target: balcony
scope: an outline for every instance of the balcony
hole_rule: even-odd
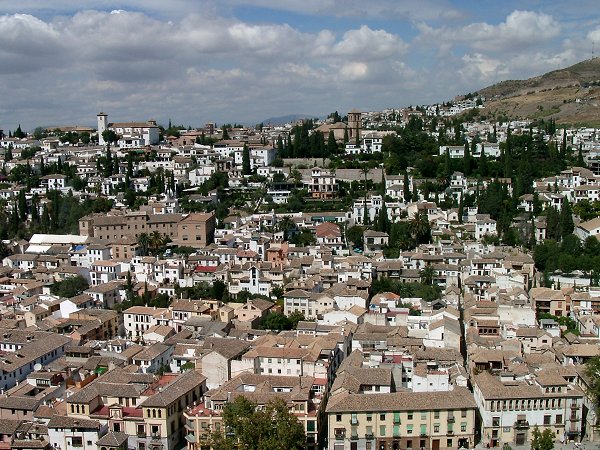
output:
[[[359,438],[358,434],[352,434],[350,438],[352,440],[358,440]]]
[[[455,420],[454,416],[449,416],[447,420],[448,423],[454,423],[455,421]]]
[[[351,425],[357,425],[358,423],[358,419],[356,418],[352,418],[351,421]]]
[[[574,410],[579,410],[580,408],[580,406],[576,403],[571,403],[570,406],[571,409]]]
[[[374,437],[373,433],[366,433],[365,435],[365,439],[370,440],[374,439]]]
[[[515,428],[518,429],[527,429],[529,428],[529,424],[527,421],[517,420],[514,425]]]
[[[452,430],[448,430],[447,432],[447,436],[452,436],[454,435],[454,431]]]
[[[345,433],[335,433],[335,435],[334,435],[336,440],[343,440],[345,437]]]

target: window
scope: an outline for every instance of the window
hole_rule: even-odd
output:
[[[438,411],[434,411],[434,417],[435,419],[439,419],[440,417],[440,412]]]
[[[157,425],[152,425],[151,428],[151,432],[152,436],[160,436],[160,427]]]
[[[341,422],[342,419],[342,415],[340,414],[336,414],[336,420],[337,422]]]
[[[544,425],[550,425],[551,423],[551,416],[549,415],[544,415]]]
[[[381,421],[385,421],[386,417],[386,415],[384,414],[380,414],[380,419]]]
[[[447,439],[447,446],[448,448],[452,448],[453,446],[453,439],[449,438],[451,439]]]
[[[407,449],[412,449],[412,440],[407,440],[406,443]]]
[[[83,440],[81,436],[73,436],[72,439],[71,445],[74,447],[82,447],[83,445]]]
[[[368,422],[372,421],[372,413],[369,412],[368,414],[367,412],[366,419]]]
[[[466,432],[467,424],[464,422],[462,422],[460,426],[461,430],[461,432]]]
[[[142,424],[138,424],[137,427],[137,436],[141,437],[145,436],[145,426]]]
[[[379,432],[380,437],[385,437],[386,435],[386,426],[384,425],[380,425],[380,434]]]
[[[563,423],[563,419],[562,415],[556,415],[556,424],[561,424]]]
[[[414,425],[410,424],[408,425],[407,426],[407,434],[412,434],[413,432],[413,426]]]
[[[413,413],[414,412],[410,411],[408,412],[407,413],[407,419],[409,420],[413,420]]]
[[[500,417],[493,417],[492,420],[492,426],[495,427],[499,427],[500,425]]]
[[[435,433],[439,433],[440,426],[439,423],[435,423],[434,426],[434,431]]]
[[[425,424],[421,424],[420,427],[420,434],[422,435],[426,435],[427,433],[427,425]]]
[[[461,417],[463,418],[467,417],[467,411],[468,410],[464,409],[462,410],[461,411]]]
[[[426,420],[427,418],[427,413],[424,411],[422,411],[421,414],[421,420]]]

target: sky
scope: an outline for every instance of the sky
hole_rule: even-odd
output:
[[[570,65],[600,53],[600,11],[595,0],[504,0],[209,0],[22,0],[0,2],[0,127],[6,132],[20,124],[25,131],[40,126],[95,125],[97,112],[107,112],[110,121],[144,121],[150,119],[195,127],[203,126],[206,122],[256,124],[267,118],[295,113],[323,116],[337,110],[343,115],[354,108],[368,111],[447,101],[458,95],[472,92],[505,79],[522,79]]]

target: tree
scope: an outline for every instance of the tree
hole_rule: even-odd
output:
[[[330,129],[327,142],[327,156],[329,157],[336,154],[338,149],[337,144],[335,138],[334,131]]]
[[[424,284],[429,286],[433,284],[433,282],[435,275],[435,271],[432,265],[428,264],[424,269],[420,271],[420,275],[421,281]]]
[[[537,425],[533,429],[532,433],[531,450],[552,450],[554,447],[554,435],[551,429],[545,428],[543,432],[540,431]]]
[[[53,284],[50,289],[52,294],[56,295],[60,297],[71,298],[83,293],[83,291],[89,288],[89,284],[84,278],[80,276],[71,277],[59,282]]]
[[[250,151],[247,145],[248,144],[244,144],[242,155],[242,170],[244,175],[250,175],[251,173]]]
[[[431,229],[427,213],[425,212],[416,212],[413,216],[409,223],[409,229],[412,237],[416,245],[424,243],[428,243],[430,241]]]
[[[405,203],[410,202],[412,198],[410,190],[410,186],[408,172],[404,171],[403,186],[403,193],[404,201]]]
[[[223,126],[222,129],[222,138],[223,140],[227,140],[230,139],[228,132],[228,130],[226,126]]]
[[[152,249],[156,251],[160,248],[164,246],[166,242],[165,236],[161,234],[158,230],[154,230],[148,237],[148,244]]]
[[[587,387],[586,392],[592,399],[597,411],[599,410],[600,406],[600,356],[595,356],[587,361],[585,365],[585,372],[588,378],[588,383]]]
[[[109,146],[111,145],[109,144],[115,143],[118,141],[119,137],[114,130],[107,129],[102,132],[102,137],[105,143]]]
[[[286,215],[281,219],[277,225],[279,231],[283,231],[284,235],[284,241],[288,241],[290,237],[290,232],[297,228],[296,224],[291,217]]]
[[[360,226],[355,225],[346,230],[346,237],[347,241],[353,245],[354,247],[358,247],[362,248],[363,240],[364,228]]]
[[[291,450],[304,448],[306,444],[306,437],[303,427],[295,416],[289,409],[285,401],[281,398],[277,398],[259,409],[257,404],[239,395],[235,400],[226,404],[223,410],[223,432],[214,432],[211,444],[215,450],[230,450],[236,448],[242,448],[248,450]]]
[[[560,213],[560,225],[561,239],[573,233],[574,229],[574,224],[572,214],[572,210],[569,202],[565,197]]]
[[[140,233],[140,235],[138,235],[137,242],[141,249],[142,255],[146,256],[148,252],[148,248],[150,243],[150,239],[148,234],[144,232],[145,233]]]
[[[287,316],[279,312],[269,312],[262,318],[260,326],[264,329],[280,331],[285,330],[289,330],[293,327],[291,323]]]

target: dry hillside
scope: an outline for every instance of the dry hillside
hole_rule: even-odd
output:
[[[484,114],[490,116],[507,116],[511,118],[554,118],[558,123],[585,124],[600,126],[600,57],[578,63],[567,68],[554,71],[525,80],[508,80],[483,89],[478,92],[486,98],[486,108]]]

